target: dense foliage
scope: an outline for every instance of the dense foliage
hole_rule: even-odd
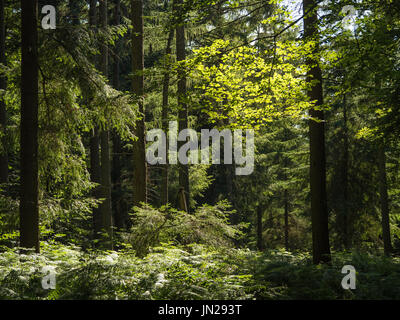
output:
[[[400,138],[400,4],[391,0],[376,1],[180,0],[150,1],[134,0],[32,0],[29,4],[38,8],[38,16],[21,0],[0,0],[0,299],[400,299]],[[152,144],[145,136],[152,129],[170,130],[167,148],[181,147],[184,142],[171,139],[172,131],[216,129],[230,131],[251,129],[254,133],[254,167],[250,175],[237,175],[238,163],[223,163],[229,150],[221,147],[220,162],[193,164],[168,162],[151,165],[146,161],[146,149]],[[343,265],[352,265],[356,268],[357,290],[344,290],[341,286]],[[42,29],[43,5],[53,5],[56,10],[56,29]],[[43,267],[52,267],[56,274],[56,289],[42,289]],[[240,139],[243,147],[252,139]],[[227,137],[218,143],[229,144]]]
[[[309,255],[304,253],[290,253],[283,250],[270,250],[262,253],[243,249],[213,248],[198,244],[181,247],[165,244],[153,248],[145,258],[141,259],[128,250],[104,252],[84,252],[78,247],[42,243],[42,254],[20,255],[17,250],[8,250],[0,254],[1,281],[0,298],[5,299],[189,299],[344,299],[400,299],[400,261],[358,253],[350,254],[334,253],[332,266],[313,265]],[[338,285],[343,277],[340,271],[345,264],[357,265],[357,291],[345,291]],[[54,266],[57,281],[56,290],[43,290],[41,283],[44,274],[41,269],[46,266]]]

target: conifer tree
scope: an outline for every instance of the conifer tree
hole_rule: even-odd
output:
[[[133,163],[134,191],[134,206],[138,206],[142,202],[147,202],[147,165],[145,155],[145,115],[143,98],[144,100],[144,70],[143,33],[143,0],[131,0],[131,18],[133,27],[132,32],[132,91],[138,99],[140,118],[136,123],[135,134],[137,139],[133,144],[134,159]]]
[[[188,107],[186,101],[186,97],[187,85],[185,71],[181,68],[178,75],[177,93],[178,97],[178,132],[188,128]],[[177,62],[182,61],[186,59],[186,49],[185,30],[183,10],[183,2],[179,0],[175,0],[174,4],[177,23],[176,30],[176,52]],[[188,211],[189,209],[189,166],[184,164],[179,164],[179,184],[180,188],[178,196],[179,200],[179,206],[181,210]],[[183,141],[178,141],[178,151],[184,143]]]
[[[39,195],[38,184],[38,47],[37,45],[38,35],[37,31],[38,27],[38,5],[37,0],[27,1],[21,0],[21,73],[21,121],[20,154],[21,168],[20,191],[20,243],[21,247],[30,248],[35,248],[36,252],[39,252],[39,210],[38,199]]]
[[[0,96],[0,130],[1,138],[0,161],[0,183],[4,183],[8,182],[8,157],[6,136],[7,120],[7,116],[5,100],[3,96]],[[6,65],[5,42],[6,28],[5,23],[4,4],[4,0],[0,0],[0,64]],[[6,76],[0,73],[0,90],[6,90],[7,87]]]
[[[312,57],[309,57],[307,62],[310,69],[307,75],[307,81],[311,84],[308,93],[310,101],[316,101],[315,106],[309,111],[312,118],[309,123],[310,149],[310,175],[312,230],[313,238],[313,262],[317,264],[330,261],[330,252],[328,228],[328,218],[326,190],[326,170],[325,147],[325,136],[324,111],[317,108],[323,106],[322,78],[322,74],[317,56],[319,48],[318,43],[318,21],[316,0],[303,0],[304,22],[304,35],[305,39],[314,41],[314,49],[312,53]]]

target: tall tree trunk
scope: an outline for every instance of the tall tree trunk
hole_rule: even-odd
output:
[[[69,5],[70,14],[71,24],[75,26],[80,25],[79,13],[80,13],[79,3],[75,0],[69,0],[68,7]]]
[[[7,118],[6,107],[4,98],[0,96],[0,121],[1,143],[2,145],[0,151],[0,183],[8,183],[8,157],[6,135]],[[4,4],[4,0],[0,0],[0,63],[6,66],[5,43],[5,21]],[[0,75],[0,90],[6,90],[7,86],[6,78],[4,75]]]
[[[122,173],[122,154],[123,150],[122,147],[122,143],[118,133],[114,132],[112,137],[113,143],[112,169],[112,183],[113,187],[112,194],[112,205],[114,217],[114,224],[117,229],[123,229],[125,226],[125,216],[122,205],[122,187],[121,185],[122,181],[121,177]]]
[[[145,116],[143,99],[144,97],[144,74],[143,76],[144,66],[143,37],[143,0],[131,0],[131,12],[133,29],[132,32],[132,71],[133,75],[132,80],[132,91],[139,99],[139,111],[142,117],[141,119],[137,121],[135,130],[137,139],[133,144],[134,160],[133,164],[134,189],[134,206],[139,206],[140,202],[147,202],[147,165],[145,155]]]
[[[121,186],[121,182],[122,154],[123,151],[122,146],[122,142],[117,132],[114,132],[112,136],[113,144],[112,169],[112,183],[113,187],[112,196],[112,205],[114,216],[115,227],[118,229],[121,229],[125,227],[125,219],[121,204],[121,200],[122,191]],[[120,65],[119,56],[118,56],[121,51],[121,41],[117,40],[115,48],[115,52],[113,56],[113,85],[115,89],[120,90]],[[121,17],[120,8],[121,10],[121,5],[120,0],[114,0],[115,5],[114,12],[114,25],[120,25]]]
[[[0,97],[0,115],[1,137],[1,142],[2,144],[0,152],[0,183],[8,183],[8,157],[6,137],[6,132],[7,118],[6,107],[5,102],[3,97]],[[5,45],[5,21],[4,4],[4,0],[0,0],[0,63],[6,66]],[[6,90],[7,84],[5,76],[1,75],[0,78],[0,90]]]
[[[26,248],[35,248],[36,252],[39,252],[39,221],[38,198],[38,52],[37,43],[38,35],[37,30],[38,26],[37,22],[37,0],[21,0],[21,6],[22,10],[21,19],[21,55],[22,59],[21,64],[21,127],[20,148],[21,166],[20,195],[20,246]]]
[[[90,140],[90,173],[91,181],[100,185],[101,181],[100,151],[99,146],[100,145],[99,132],[98,128],[95,128],[92,133]],[[100,208],[93,208],[93,223],[94,237],[98,239],[101,232],[102,226],[102,222]],[[89,23],[92,29],[97,27],[97,0],[90,0],[89,15]],[[97,199],[101,198],[101,193],[100,186],[96,186],[93,191],[93,196]]]
[[[186,100],[186,94],[187,90],[186,77],[184,70],[178,70],[178,86],[177,90],[178,100],[178,122],[179,132],[187,128],[188,128],[188,110]],[[185,48],[185,30],[182,9],[182,0],[176,0],[175,7],[175,12],[178,19],[178,23],[176,27],[176,54],[178,62],[186,59]],[[189,169],[188,165],[179,164],[179,185],[181,190],[183,190],[188,212],[190,209],[189,194]],[[183,141],[178,141],[178,151],[185,142]],[[186,208],[181,208],[179,209],[183,210]]]
[[[100,174],[101,169],[100,164],[99,136],[97,128],[95,128],[90,139],[90,175],[91,181],[95,183],[100,184]],[[100,209],[99,207],[93,209],[93,221],[94,237],[98,238],[102,228],[102,225]],[[100,189],[99,185],[94,188],[93,192],[93,196],[97,199],[101,198]]]
[[[102,196],[105,200],[103,202],[100,207],[102,219],[102,226],[106,232],[108,236],[107,242],[107,247],[112,248],[112,219],[111,196],[111,168],[110,155],[109,134],[108,130],[104,129],[100,134],[101,144],[101,184]]]
[[[100,133],[101,155],[100,153],[101,165],[101,196],[105,199],[100,206],[100,208],[102,219],[102,226],[109,237],[106,242],[106,247],[112,248],[112,219],[111,196],[111,167],[110,156],[109,133],[107,126],[107,123]],[[106,44],[103,44],[101,48],[101,53],[100,70],[106,78],[108,74],[108,48]],[[108,22],[107,13],[107,0],[100,0],[100,5],[99,9],[100,13],[100,26],[104,31],[107,27]]]
[[[284,226],[285,234],[285,248],[288,252],[289,248],[289,210],[288,195],[288,191],[286,188],[284,191],[284,212],[285,228]]]
[[[322,80],[322,74],[317,56],[319,51],[318,40],[318,20],[315,0],[303,0],[304,20],[304,35],[306,40],[313,39],[316,43],[312,57],[307,59],[307,63],[310,67],[307,77],[307,82],[318,80],[312,86],[308,93],[310,101],[316,101],[315,108],[310,109],[310,115],[314,120],[310,120],[309,125],[310,151],[310,178],[311,200],[312,233],[313,245],[313,263],[318,264],[321,262],[330,262],[331,258],[330,253],[326,191],[326,170],[325,147],[324,114],[322,110],[317,110],[323,103]]]
[[[386,170],[386,158],[384,146],[384,143],[380,143],[382,144],[378,147],[378,155],[379,177],[380,196],[381,216],[382,230],[382,234],[384,245],[384,251],[385,255],[389,255],[392,251],[391,238],[390,234],[389,211],[388,196],[388,192]]]
[[[226,189],[227,199],[232,206],[232,209],[236,207],[235,201],[234,203],[235,198],[234,179],[235,178],[234,171],[235,169],[233,164],[224,164],[225,170],[224,169],[225,179]],[[239,223],[240,216],[239,215],[237,211],[235,209],[235,211],[231,216],[231,220],[232,224],[236,224]],[[225,140],[224,143],[226,143]]]
[[[120,54],[121,48],[121,41],[118,39],[116,42],[116,47],[114,55],[113,64],[113,84],[114,88],[118,90],[120,87],[120,80],[119,76],[120,72],[120,59],[118,55]],[[120,0],[114,0],[115,5],[114,12],[114,20],[113,22],[115,26],[119,26],[121,21],[121,5]]]
[[[349,151],[348,132],[347,117],[348,119],[347,112],[346,95],[344,95],[343,100],[343,104],[344,138],[344,145],[343,168],[343,173],[342,171],[343,179],[343,209],[342,230],[343,234],[342,237],[343,245],[345,249],[349,249],[349,244],[348,223],[349,221],[348,218],[348,173]]]
[[[263,228],[262,221],[263,209],[261,205],[259,204],[257,208],[257,247],[259,251],[262,251],[263,249],[263,245],[262,236]]]
[[[95,128],[92,133],[90,140],[90,177],[91,181],[100,184],[94,188],[93,192],[93,196],[97,199],[101,198],[100,181],[101,170],[100,163],[100,139],[99,132],[98,128]],[[93,208],[93,225],[94,236],[97,240],[100,235],[102,227],[102,222],[100,208]],[[91,28],[97,28],[97,0],[90,0],[89,15],[89,24]]]
[[[91,27],[95,27],[97,24],[97,7],[96,9],[97,3],[99,1],[95,0],[90,0],[89,13],[89,24]]]
[[[170,62],[171,47],[174,35],[174,30],[172,27],[169,32],[165,53],[166,59],[166,68],[163,81],[162,102],[162,128],[163,132],[168,132],[168,124],[169,126],[168,118],[169,96],[170,69]],[[167,163],[162,166],[162,172],[161,195],[161,204],[165,206],[168,202],[168,186],[169,180],[168,182],[169,169],[168,156],[167,159]],[[167,143],[166,149],[168,150],[168,138]]]

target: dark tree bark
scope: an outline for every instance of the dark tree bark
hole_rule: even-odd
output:
[[[143,39],[143,0],[131,0],[131,13],[133,29],[132,32],[132,71],[133,75],[132,80],[132,91],[139,99],[139,111],[142,117],[141,119],[137,121],[135,130],[137,139],[133,144],[134,160],[133,164],[134,166],[133,172],[134,182],[134,206],[139,206],[140,202],[147,202],[147,165],[145,155],[145,116],[143,100],[144,94],[144,74],[143,76],[144,66]]]
[[[235,177],[234,170],[235,172],[234,164],[224,164],[225,170],[224,170],[226,189],[227,199],[234,209],[235,207],[236,209],[235,196]],[[239,223],[240,217],[239,213],[236,210],[231,216],[231,220],[232,224],[235,224]],[[224,143],[226,143],[225,140]]]
[[[284,211],[285,229],[284,227],[285,233],[285,248],[288,252],[289,248],[289,208],[288,191],[286,188],[284,191]]]
[[[112,169],[112,183],[113,187],[112,194],[112,206],[113,212],[114,224],[117,229],[123,229],[125,226],[125,220],[126,218],[123,210],[122,201],[122,186],[121,188],[122,181],[121,177],[122,173],[122,152],[123,152],[121,139],[115,131],[112,138],[113,144]]]
[[[165,52],[166,60],[167,58],[166,65],[166,70],[164,75],[162,97],[163,97],[162,104],[162,128],[163,132],[168,132],[168,118],[169,96],[170,69],[170,61],[171,47],[174,35],[174,30],[172,27],[169,33]],[[162,172],[161,195],[161,204],[165,206],[168,202],[168,179],[169,171],[168,156],[167,159],[167,163],[162,166]],[[168,150],[168,138],[167,143],[166,149]]]
[[[20,246],[26,248],[35,248],[36,252],[39,252],[39,221],[38,198],[38,51],[37,44],[38,34],[37,30],[38,26],[37,15],[37,0],[21,0],[21,7],[22,11],[21,18],[21,54],[22,58],[21,65],[21,129],[20,146],[21,168],[20,193]]]
[[[70,10],[70,14],[71,24],[75,26],[80,25],[80,21],[79,16],[80,11],[79,2],[78,2],[75,0],[69,0],[69,1],[68,5]]]
[[[258,205],[257,210],[257,247],[259,251],[262,251],[264,249],[263,246],[262,234],[263,230],[262,217],[263,213],[263,209],[261,205]]]
[[[111,168],[110,155],[109,134],[108,130],[104,129],[101,133],[100,137],[101,141],[101,187],[102,193],[101,197],[105,199],[102,203],[100,207],[102,219],[102,226],[108,235],[107,243],[107,247],[112,247],[112,219],[111,196]]]
[[[382,142],[378,148],[378,155],[379,177],[380,198],[381,214],[382,232],[382,236],[384,244],[384,251],[385,255],[390,255],[392,251],[391,237],[390,234],[389,211],[388,192],[386,170],[386,158],[384,146]]]
[[[343,207],[342,230],[342,239],[344,249],[349,249],[349,242],[348,225],[349,221],[348,216],[348,174],[349,152],[348,130],[347,117],[348,119],[347,112],[346,95],[344,95],[343,102],[343,110],[344,132],[344,144],[343,167],[342,171],[343,179]]]
[[[3,97],[0,97],[0,120],[1,142],[2,144],[0,152],[0,183],[8,183],[8,157],[6,135],[7,118],[6,107],[5,102]],[[4,4],[4,0],[0,0],[0,63],[6,66],[5,43],[5,23]],[[6,76],[0,74],[0,90],[6,90],[7,86]]]
[[[100,143],[99,132],[98,128],[94,128],[90,141],[90,171],[91,181],[95,183],[100,184],[101,176],[100,155],[100,151],[99,147]],[[102,220],[101,215],[100,208],[93,208],[93,223],[94,237],[98,239],[101,232],[102,226]],[[97,24],[97,0],[90,0],[89,15],[89,23],[92,28],[96,28]],[[101,193],[100,186],[96,186],[93,191],[93,196],[97,199],[101,198]]]
[[[112,203],[114,222],[116,228],[121,229],[125,227],[125,219],[122,206],[121,204],[122,200],[121,196],[122,194],[121,184],[122,164],[122,142],[118,134],[115,131],[112,136],[113,144],[112,169],[112,184],[113,188],[112,193]],[[120,80],[119,76],[120,72],[120,66],[119,53],[121,49],[121,41],[117,40],[115,48],[115,52],[113,56],[113,87],[118,90],[120,89]],[[121,6],[120,0],[114,0],[115,7],[114,10],[114,25],[120,25],[121,16],[120,9],[121,9],[120,4]]]
[[[100,161],[99,138],[99,134],[97,129],[94,129],[92,136],[90,140],[90,175],[91,181],[95,183],[100,184],[100,176],[101,172]],[[102,225],[100,210],[100,208],[93,208],[93,218],[94,238],[98,238],[101,231]],[[93,191],[93,196],[97,199],[101,197],[100,191],[100,187],[96,186]]]
[[[112,248],[112,219],[111,196],[111,167],[110,156],[109,133],[106,123],[100,134],[101,154],[100,152],[101,168],[101,173],[100,177],[101,185],[101,197],[105,199],[101,204],[100,208],[102,219],[102,227],[108,235],[108,239],[105,241],[106,247]],[[108,48],[106,44],[102,44],[101,51],[100,70],[106,78],[108,74]],[[108,23],[107,12],[107,0],[99,0],[100,26],[102,29],[106,29]]]
[[[185,192],[183,188],[180,188],[178,194],[178,208],[183,211],[188,212],[188,205],[186,201],[186,199]]]
[[[318,80],[312,86],[308,93],[310,101],[316,101],[316,108],[312,108],[309,113],[314,120],[310,120],[309,125],[310,151],[310,178],[311,200],[312,235],[313,243],[313,263],[318,264],[321,262],[330,262],[331,258],[330,253],[327,204],[326,191],[326,167],[325,148],[324,115],[323,111],[317,108],[323,104],[322,79],[322,74],[318,59],[316,56],[319,50],[318,43],[318,20],[315,0],[303,0],[304,20],[304,35],[306,40],[314,39],[317,44],[313,51],[312,57],[307,59],[307,63],[310,67],[307,77],[307,82]]]
[[[187,89],[186,76],[184,70],[178,70],[178,86],[177,90],[178,100],[178,127],[179,132],[187,128],[188,128],[188,110],[186,100],[186,93]],[[175,7],[175,12],[178,23],[176,27],[176,51],[177,61],[182,61],[186,59],[185,46],[186,46],[185,35],[185,30],[182,11],[182,0],[176,0]],[[188,165],[179,164],[179,186],[184,192],[187,207],[187,211],[189,211],[189,193],[189,169]],[[178,141],[178,151],[185,142],[183,141]],[[184,208],[180,208],[178,209],[184,210]]]
[[[99,1],[95,0],[90,0],[89,15],[89,23],[92,27],[97,25],[97,7],[96,9],[97,3]]]
[[[115,89],[119,89],[120,87],[120,60],[119,55],[121,48],[121,41],[117,39],[116,44],[116,48],[115,52],[113,56],[113,85]],[[115,7],[114,10],[114,17],[113,24],[116,26],[120,25],[121,21],[121,5],[120,0],[114,0]]]

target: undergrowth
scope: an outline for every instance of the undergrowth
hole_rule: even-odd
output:
[[[237,249],[194,244],[183,246],[176,246],[164,243],[151,249],[147,255],[140,258],[130,249],[115,251],[84,251],[79,247],[46,242],[42,242],[41,254],[20,254],[18,248],[10,249],[4,248],[0,255],[0,299],[400,299],[400,262],[398,258],[387,258],[357,253],[333,254],[332,265],[313,265],[309,253],[291,253],[280,250],[271,250],[261,253],[245,249]],[[341,286],[342,275],[341,270],[345,264],[353,265],[357,271],[356,290],[344,290]],[[56,274],[56,288],[47,290],[42,288],[43,270],[47,266],[54,267]]]

